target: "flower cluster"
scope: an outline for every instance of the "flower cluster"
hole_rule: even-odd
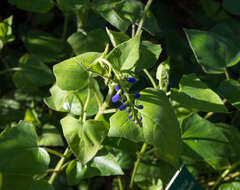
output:
[[[120,111],[121,111],[125,110],[128,114],[128,118],[136,124],[140,125],[141,127],[142,123],[142,117],[139,115],[138,110],[139,109],[143,109],[143,105],[134,105],[134,101],[132,101],[132,100],[140,98],[140,94],[138,93],[133,94],[135,95],[130,95],[129,97],[129,94],[123,91],[119,85],[116,85],[114,86],[116,93],[112,98],[112,102],[115,103],[120,101],[121,103],[120,108],[119,106]],[[134,84],[136,83],[136,79],[132,77],[131,77],[126,78],[126,79],[128,83]]]

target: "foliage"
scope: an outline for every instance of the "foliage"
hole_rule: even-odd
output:
[[[15,190],[114,189],[164,189],[176,171],[184,164],[204,189],[217,189],[222,190],[239,189],[240,153],[239,149],[240,137],[239,127],[240,91],[240,45],[239,2],[235,0],[162,1],[120,0],[28,0],[22,1],[7,0],[0,9],[3,15],[0,19],[0,77],[1,83],[0,98],[0,190]]]

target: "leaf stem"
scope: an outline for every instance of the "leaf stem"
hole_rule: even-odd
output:
[[[240,165],[240,161],[238,161],[234,163],[230,168],[226,169],[218,179],[215,184],[212,188],[212,190],[214,190],[222,180],[223,179],[233,170],[239,166]]]
[[[18,67],[12,67],[14,68],[10,68],[0,71],[0,75],[4,74],[8,72],[17,71],[24,70],[22,68]]]
[[[68,158],[70,157],[71,153],[70,149],[68,148],[67,147],[63,155],[65,156],[61,158],[58,162],[54,170],[55,170],[52,174],[48,182],[49,184],[53,184],[54,181],[57,176],[58,172],[55,171],[59,171],[62,167],[64,163],[67,159]]]
[[[122,183],[121,178],[122,177],[118,176],[118,180],[119,190],[124,190],[123,187]]]
[[[144,69],[145,74],[147,75],[150,80],[152,84],[155,89],[158,89],[158,87],[156,83],[151,75],[147,70],[148,69]]]
[[[132,189],[134,184],[134,180],[136,173],[138,167],[141,160],[142,155],[144,154],[147,148],[147,144],[145,143],[144,143],[139,154],[138,153],[138,158],[135,163],[134,166],[134,167],[131,178],[129,188]]]
[[[136,34],[137,36],[140,32],[142,28],[145,18],[146,14],[149,9],[152,2],[152,0],[148,0],[147,4],[146,4],[144,9],[144,13],[138,25],[137,32],[136,30]]]
[[[95,120],[98,120],[100,116],[104,113],[105,110],[109,105],[110,104],[112,95],[114,91],[114,87],[110,85],[109,86],[109,90],[105,100],[101,107],[99,107],[99,110],[95,117]]]
[[[68,12],[64,12],[64,24],[62,36],[62,41],[64,41],[67,33],[68,22],[69,18],[69,13]]]
[[[49,148],[45,147],[44,148],[45,150],[50,153],[62,158],[63,157],[65,156],[61,153]]]
[[[91,97],[92,83],[92,77],[90,73],[89,78],[88,94],[87,99],[84,105],[83,114],[83,122],[87,121],[86,120],[87,114],[87,109],[89,105]]]
[[[227,68],[225,68],[224,71],[225,75],[227,80],[230,80],[230,76],[227,70]]]

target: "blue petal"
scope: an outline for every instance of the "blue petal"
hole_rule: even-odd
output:
[[[136,79],[132,77],[128,77],[127,80],[129,83],[134,83],[132,84],[136,83]]]
[[[116,85],[115,86],[115,91],[119,91],[120,90],[120,86]]]
[[[118,101],[120,98],[121,97],[117,94],[115,94],[112,98],[112,102],[114,103]]]
[[[121,105],[119,109],[121,110],[119,111],[123,111],[126,107],[126,105]]]
[[[135,95],[135,99],[136,97],[137,99],[140,98],[140,94],[138,93],[136,93]]]

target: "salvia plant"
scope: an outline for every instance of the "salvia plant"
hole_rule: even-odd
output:
[[[158,190],[166,188],[176,171],[184,165],[202,189],[221,190],[240,189],[240,135],[239,131],[240,117],[240,48],[239,43],[240,25],[239,20],[240,2],[232,0],[165,1],[117,0],[8,0],[0,3],[0,79],[1,83],[0,102],[0,190],[87,190],[103,189]]]

